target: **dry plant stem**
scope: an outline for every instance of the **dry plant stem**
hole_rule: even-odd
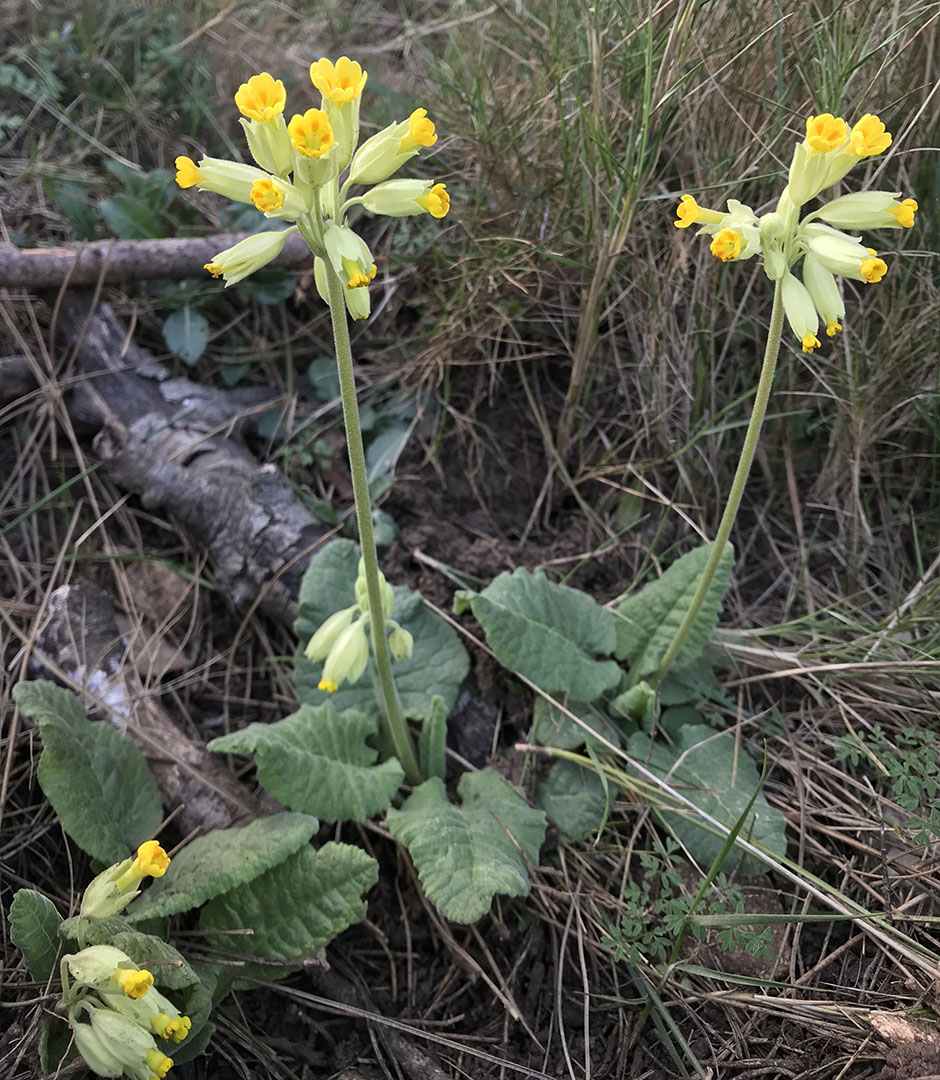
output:
[[[365,460],[358,409],[346,309],[342,284],[336,274],[328,270],[329,300],[351,474],[362,557],[364,564],[369,605],[372,648],[379,677],[379,688],[387,734],[410,783],[419,784],[422,780],[411,737],[401,709],[392,673],[382,602],[377,554],[374,538]]]
[[[657,675],[657,684],[673,663],[690,629],[695,622],[718,567],[723,550],[729,538],[741,501],[756,449],[772,386],[780,344],[783,320],[782,284],[778,280],[775,285],[773,305],[762,367],[751,417],[730,492],[707,563],[690,606],[663,659]]]

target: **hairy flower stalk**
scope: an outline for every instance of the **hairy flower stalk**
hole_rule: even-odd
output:
[[[316,290],[330,308],[362,557],[361,579],[365,588],[357,610],[327,620],[311,641],[306,655],[325,662],[319,689],[334,693],[344,681],[356,682],[374,656],[386,733],[411,783],[422,779],[391,673],[391,660],[411,656],[411,636],[392,620],[387,598],[392,595],[378,568],[346,313],[356,319],[367,319],[371,310],[370,288],[378,270],[368,245],[350,225],[349,212],[358,206],[375,215],[401,217],[425,214],[439,220],[447,215],[451,201],[443,183],[391,178],[403,164],[437,141],[434,124],[421,107],[359,145],[359,107],[367,76],[358,62],[342,56],[335,63],[323,57],[311,65],[309,78],[320,95],[320,104],[285,120],[287,94],[283,82],[264,72],[251,77],[236,91],[235,102],[255,166],[206,157],[197,162],[182,156],[176,159],[178,186],[213,192],[253,206],[268,219],[288,225],[258,233],[214,256],[205,269],[231,286],[265,266],[281,252],[288,233],[297,229],[313,252]],[[357,186],[367,190],[350,195]]]
[[[660,679],[674,661],[703,604],[735,520],[755,452],[774,377],[784,317],[805,354],[820,348],[820,319],[829,338],[842,331],[845,308],[836,278],[846,277],[868,284],[878,283],[889,269],[876,250],[841,229],[911,228],[918,203],[895,192],[869,191],[845,195],[804,214],[807,204],[844,177],[862,159],[882,153],[891,143],[891,137],[878,117],[868,113],[852,126],[830,113],[807,118],[805,139],[795,148],[786,185],[774,210],[759,218],[746,204],[728,199],[726,212],[701,207],[692,195],[683,195],[677,210],[676,228],[699,226],[698,234],[711,237],[710,252],[724,263],[759,257],[767,278],[775,284],[773,308],[755,401],[733,483],[707,564],[691,604],[664,657],[659,672]]]

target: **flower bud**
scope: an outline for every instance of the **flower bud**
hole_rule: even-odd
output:
[[[389,637],[388,642],[390,651],[394,659],[398,661],[406,660],[411,658],[414,646],[414,640],[412,634],[404,628],[396,625]]]
[[[210,263],[205,264],[205,269],[214,277],[224,276],[226,288],[237,283],[267,264],[280,254],[287,237],[296,227],[274,232],[262,232],[250,236],[215,256]]]
[[[340,634],[350,623],[357,610],[357,605],[353,605],[329,615],[312,636],[304,652],[307,659],[314,663],[318,663],[324,660],[332,648]]]
[[[364,620],[359,619],[343,630],[335,642],[324,664],[321,682],[338,686],[344,681],[355,683],[363,673],[368,661],[369,649],[368,640],[366,636]]]

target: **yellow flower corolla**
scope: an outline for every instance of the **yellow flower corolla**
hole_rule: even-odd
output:
[[[918,203],[913,198],[907,198],[901,202],[898,206],[887,210],[903,228],[909,228],[913,227],[914,221],[914,214],[919,208]]]
[[[161,1038],[179,1043],[185,1039],[191,1029],[192,1025],[190,1018],[184,1015],[172,1017],[161,1012],[151,1018],[150,1023],[152,1030]]]
[[[427,116],[427,111],[421,107],[411,113],[409,117],[409,128],[407,133],[401,138],[399,152],[406,152],[419,147],[432,147],[437,141],[438,137],[435,132],[435,125]]]
[[[367,79],[367,74],[358,62],[342,55],[334,65],[329,59],[321,58],[310,65],[310,77],[313,84],[327,100],[339,105],[353,101],[360,96]]]
[[[831,114],[827,113],[808,117],[806,123],[806,141],[811,151],[818,153],[828,153],[841,147],[845,144],[848,133],[847,123],[841,118],[836,118]]]
[[[849,148],[853,154],[859,157],[876,155],[882,153],[891,145],[892,137],[878,117],[872,114],[866,114],[853,125],[849,137]]]
[[[267,71],[250,77],[247,82],[240,85],[234,99],[239,112],[246,118],[260,122],[269,122],[283,112],[286,102],[286,93],[283,81],[274,79]]]
[[[250,198],[252,203],[258,211],[265,213],[274,213],[283,206],[285,199],[285,193],[269,178],[256,180],[252,185],[250,191]]]
[[[446,190],[446,185],[442,183],[437,183],[426,194],[419,196],[416,202],[428,212],[433,218],[442,219],[448,213],[450,205],[450,198]]]
[[[303,156],[309,158],[318,158],[327,153],[334,144],[334,133],[326,114],[322,109],[310,108],[303,115],[295,114],[288,123],[288,133],[294,149]]]
[[[148,1049],[145,1058],[147,1067],[161,1080],[165,1078],[170,1069],[173,1065],[173,1060],[156,1049]]]
[[[820,341],[814,334],[808,333],[803,336],[801,341],[802,351],[807,354],[812,354],[815,349],[820,347]]]
[[[336,681],[321,679],[318,685],[318,690],[330,693],[336,693],[338,689]]]
[[[841,332],[843,328],[841,323],[835,319],[827,320],[826,334],[830,337],[834,337],[836,333]]]
[[[880,258],[874,256],[864,261],[863,261],[860,267],[860,272],[862,279],[869,283],[876,283],[880,282],[887,272],[887,264]]]
[[[119,969],[112,976],[113,980],[127,997],[137,1000],[147,994],[154,981],[153,974],[145,969],[136,970]]]
[[[715,234],[710,246],[710,252],[717,258],[724,262],[731,261],[739,257],[742,245],[742,239],[741,235],[728,227]]]
[[[168,868],[170,863],[169,857],[157,841],[153,840],[140,845],[137,851],[136,856],[127,869],[114,882],[123,894],[136,888],[141,879],[147,876],[162,877]]]
[[[342,266],[347,278],[346,289],[353,289],[368,286],[375,277],[377,272],[376,264],[372,263],[370,267],[363,269],[354,260],[342,258]]]
[[[183,189],[187,189],[194,186],[203,179],[202,175],[192,159],[186,156],[180,156],[175,159],[175,164],[177,171],[175,179],[179,187]]]

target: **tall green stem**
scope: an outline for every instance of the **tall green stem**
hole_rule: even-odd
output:
[[[390,741],[409,781],[413,784],[421,783],[422,779],[413,744],[399,701],[392,674],[381,593],[377,553],[373,534],[371,506],[355,386],[354,374],[343,286],[336,274],[329,267],[325,276],[329,284],[329,299],[348,450],[361,550],[365,573],[369,606],[372,648],[379,679],[379,689],[384,717],[385,733]]]
[[[728,540],[739,508],[755,453],[771,390],[780,346],[783,320],[782,282],[776,281],[772,309],[763,362],[753,408],[740,457],[726,505],[716,534],[708,561],[690,606],[665,655],[659,669],[657,681],[669,670],[700,611],[719,564],[723,550]]]

